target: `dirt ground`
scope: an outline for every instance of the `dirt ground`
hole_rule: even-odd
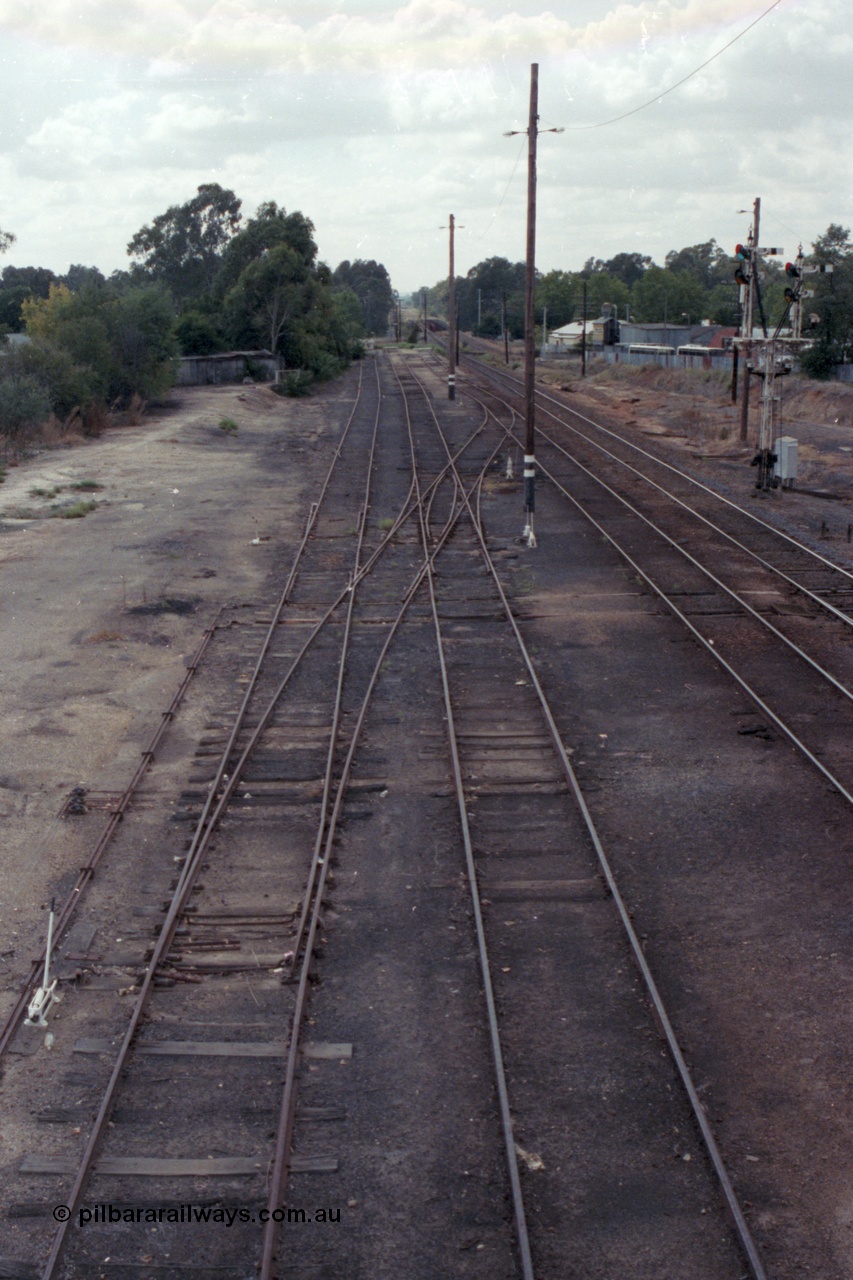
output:
[[[78,866],[82,855],[73,826],[58,817],[72,787],[79,784],[112,794],[123,791],[186,670],[186,664],[221,604],[251,600],[273,566],[273,545],[287,545],[305,518],[300,493],[322,461],[312,450],[313,423],[321,423],[326,403],[344,392],[332,386],[299,407],[299,437],[287,431],[297,403],[276,397],[268,388],[229,387],[176,389],[165,407],[150,413],[140,426],[110,430],[100,438],[42,451],[10,468],[0,491],[0,673],[4,711],[0,724],[0,820],[3,837],[0,855],[0,1009],[7,1009],[43,938],[44,906],[52,887]],[[53,505],[83,500],[97,505],[80,519],[50,518]],[[220,428],[224,418],[237,423],[237,431]],[[282,451],[293,463],[282,467]]]

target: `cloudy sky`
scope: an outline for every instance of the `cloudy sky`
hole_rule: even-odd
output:
[[[659,96],[717,52],[768,8],[772,0],[557,0],[546,8],[535,0],[350,0],[0,0],[0,227],[18,238],[0,265],[42,265],[63,273],[73,261],[110,271],[127,265],[126,244],[142,225],[211,180],[235,190],[247,215],[269,198],[313,219],[322,258],[333,266],[346,257],[384,261],[398,290],[407,292],[447,274],[446,222],[451,211],[458,221],[457,270],[462,273],[487,256],[524,257],[525,139],[502,134],[526,126],[530,63],[540,63],[540,128],[563,126],[565,133],[539,139],[538,268],[578,269],[587,257],[637,250],[662,262],[667,251],[714,237],[726,248],[745,237],[753,197],[762,197],[762,240],[795,252],[799,238],[808,244],[832,221],[853,224],[853,7],[848,0],[784,0],[728,50],[674,92]],[[602,124],[651,100],[654,104],[615,124]]]

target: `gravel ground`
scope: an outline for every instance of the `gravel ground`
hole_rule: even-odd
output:
[[[111,430],[99,439],[43,452],[10,469],[0,492],[0,676],[3,688],[3,716],[0,725],[0,816],[3,834],[0,909],[0,1010],[8,1007],[43,937],[45,904],[85,854],[71,824],[58,818],[71,787],[80,784],[104,792],[122,792],[185,673],[186,663],[221,603],[253,599],[271,567],[270,530],[296,534],[304,517],[299,491],[314,461],[312,440],[321,428],[325,397],[344,394],[332,388],[299,408],[300,440],[287,436],[294,405],[261,387],[183,388],[138,427]],[[49,518],[52,503],[80,494],[97,507],[81,519]],[[223,417],[235,420],[239,430],[227,433],[218,426]],[[282,449],[293,456],[293,468],[280,466]],[[71,488],[85,481],[102,487],[85,492]]]

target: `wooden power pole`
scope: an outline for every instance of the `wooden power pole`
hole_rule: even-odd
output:
[[[455,307],[455,275],[454,242],[455,220],[452,212],[449,216],[449,285],[448,308],[448,399],[455,400],[455,345],[456,314]]]
[[[524,379],[525,383],[525,420],[526,424],[524,474],[526,520],[524,534],[530,546],[535,546],[535,535],[533,531],[533,515],[535,507],[535,258],[538,116],[538,64],[533,63],[531,67],[528,130],[528,173],[526,246]]]
[[[524,349],[525,355],[525,420],[526,424],[524,470],[524,479],[526,522],[523,535],[529,547],[537,546],[533,526],[533,515],[535,503],[535,282],[536,202],[537,178],[538,99],[538,63],[531,66],[528,127],[526,131],[528,139],[528,169]],[[562,132],[562,129],[550,129],[545,132]],[[521,131],[512,131],[504,136],[511,136]]]

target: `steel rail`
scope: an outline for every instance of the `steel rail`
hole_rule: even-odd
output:
[[[466,498],[466,502],[485,563],[499,594],[507,620],[512,630],[548,728],[549,733],[563,771],[575,799],[594,848],[598,862],[614,900],[635,961],[639,969],[718,1180],[728,1209],[734,1222],[739,1242],[751,1269],[753,1280],[767,1280],[767,1273],[735,1192],[668,1014],[618,886],[549,704],[488,548],[482,528]],[[425,391],[424,393],[440,434],[441,429]]]
[[[85,889],[143,777],[149,768],[167,726],[174,716],[209,644],[222,613],[221,607],[204,636],[170,705],[164,713],[160,725],[142,755],[142,761],[120,799],[92,855],[82,869],[74,886],[56,919],[55,936],[58,940],[70,921]],[[242,723],[264,658],[274,637],[276,627],[296,581],[297,571],[361,398],[364,366],[359,365],[359,376],[355,400],[325,475],[318,497],[311,505],[308,518],[287,580],[280,596],[274,616],[262,643],[260,654],[246,690],[225,752],[224,767]],[[44,965],[45,949],[32,964],[31,972],[15,1005],[7,1017],[0,1035],[0,1057],[6,1049],[28,1004],[30,989]]]
[[[733,501],[688,473],[658,457],[617,432],[600,424],[541,389],[537,389],[537,395],[543,400],[576,417],[602,434],[608,436],[664,469],[671,472],[742,516],[828,568],[853,581],[853,572],[815,551],[797,539]],[[489,377],[505,378],[516,385],[520,381],[501,370],[481,364],[474,364]],[[600,447],[593,439],[566,422],[551,410],[545,409],[561,425],[574,432],[596,447]]]
[[[623,496],[567,450],[560,446],[560,452],[579,470],[644,524],[754,619],[778,639],[845,698],[853,704],[853,692],[737,593],[735,589],[728,586],[700,561]],[[556,483],[552,473],[543,468],[543,473]],[[565,489],[558,485],[561,491],[565,493]]]
[[[73,1187],[65,1199],[71,1211],[69,1218],[58,1226],[42,1280],[52,1280],[62,1256],[69,1231],[112,1108],[119,1081],[149,997],[155,973],[172,942],[178,920],[182,914],[208,844],[238,782],[245,764],[272,716],[286,686],[321,629],[353,588],[354,579],[349,582],[314,628],[270,700],[236,767],[226,779],[225,770],[237,734],[235,728],[223,753],[217,776],[224,785],[214,807],[215,786],[211,787],[156,943],[149,959],[129,1022],[79,1166]],[[343,444],[342,434],[323,484],[320,499],[312,505],[306,528],[277,611],[279,617],[295,583],[298,567]],[[411,486],[404,511],[356,576],[358,581],[371,570],[413,508]],[[263,646],[264,654],[268,650],[277,621],[276,617],[268,630]],[[486,419],[458,452],[463,453],[486,426]],[[248,690],[238,714],[243,720],[249,705]],[[258,662],[252,678],[256,684],[262,667]],[[449,470],[448,464],[433,483],[438,483]],[[346,426],[348,432],[357,406],[357,400]]]
[[[317,832],[312,853],[308,880],[303,895],[303,906],[297,926],[293,948],[294,960],[298,954],[313,896],[334,776],[334,765],[341,719],[345,676],[358,586],[362,579],[358,576],[364,544],[366,523],[370,507],[371,484],[382,405],[381,388],[377,361],[376,368],[379,393],[366,471],[367,481],[364,500],[359,517],[353,566],[347,596],[347,604],[341,640],[340,653],[325,768]]]
[[[160,723],[142,754],[140,763],[111,812],[105,828],[86,863],[81,867],[74,885],[56,916],[54,938],[60,940],[83,898],[103,855],[110,843],[141,783],[153,762],[158,748],[180,705],[217,628],[222,612],[220,607],[206,630],[166,711],[162,713]],[[33,961],[31,970],[13,1007],[7,1015],[0,1033],[0,1057],[6,1051],[17,1030],[22,1016],[28,1007],[33,986],[43,971],[47,950],[43,947],[38,957]],[[59,948],[54,944],[53,952]]]
[[[633,474],[722,538],[847,626],[853,627],[853,617],[764,557],[669,490],[598,442],[581,432],[546,408],[546,413],[565,429],[572,432],[615,463]],[[540,426],[538,435],[575,465],[581,466],[577,458]]]
[[[818,758],[786,723],[718,651],[713,640],[707,639],[647,572],[642,569],[629,553],[583,506],[556,478],[544,464],[540,464],[540,470],[592,525],[646,584],[649,588],[686,627],[721,667],[729,674],[758,709],[766,715],[795,748],[819,771],[830,784],[849,804],[853,805],[853,795],[844,785]]]
[[[289,1175],[296,1100],[296,1085],[301,1032],[306,1010],[310,971],[319,923],[323,895],[333,852],[334,841],[355,754],[380,672],[393,640],[432,565],[453,531],[462,511],[455,504],[433,550],[427,554],[404,593],[397,616],[389,625],[371,675],[354,725],[338,783],[321,856],[317,858],[318,871],[310,920],[302,949],[302,959],[287,1054],[274,1153],[268,1188],[269,1213],[264,1232],[258,1280],[273,1280],[281,1226],[273,1212],[284,1204],[286,1182]],[[443,478],[452,464],[448,464],[432,483],[431,488]],[[499,444],[490,455],[483,468],[484,472],[498,451]],[[470,439],[459,454],[470,446]],[[479,427],[472,439],[481,433]]]
[[[155,974],[172,941],[177,922],[182,913],[216,822],[206,822],[216,789],[211,787],[156,943],[145,970],[129,1021],[71,1188],[66,1198],[70,1215],[57,1229],[43,1273],[43,1280],[52,1280],[63,1254],[69,1232],[114,1103],[117,1087],[151,991]],[[230,753],[244,719],[280,617],[293,589],[301,560],[360,401],[362,388],[362,371],[360,366],[357,396],[327,470],[318,499],[311,506],[308,519],[286,583],[261,646],[261,655],[257,661],[217,772],[217,780],[221,783]],[[236,786],[239,774],[226,784],[228,799]],[[224,806],[217,806],[217,818]],[[256,730],[253,743],[261,736]],[[268,709],[267,723],[274,707]]]
[[[446,718],[448,746],[474,920],[480,972],[486,1006],[488,1027],[506,1161],[509,1176],[516,1236],[523,1280],[534,1280],[534,1272],[516,1149],[509,1095],[480,896],[468,815],[447,665],[436,596],[433,567],[428,559],[427,583],[434,627]],[[408,398],[399,376],[398,383],[403,394],[412,459],[413,472],[417,477],[417,461]],[[429,535],[421,513],[421,534],[424,552],[428,558]],[[477,484],[478,504],[482,483],[482,472]]]

